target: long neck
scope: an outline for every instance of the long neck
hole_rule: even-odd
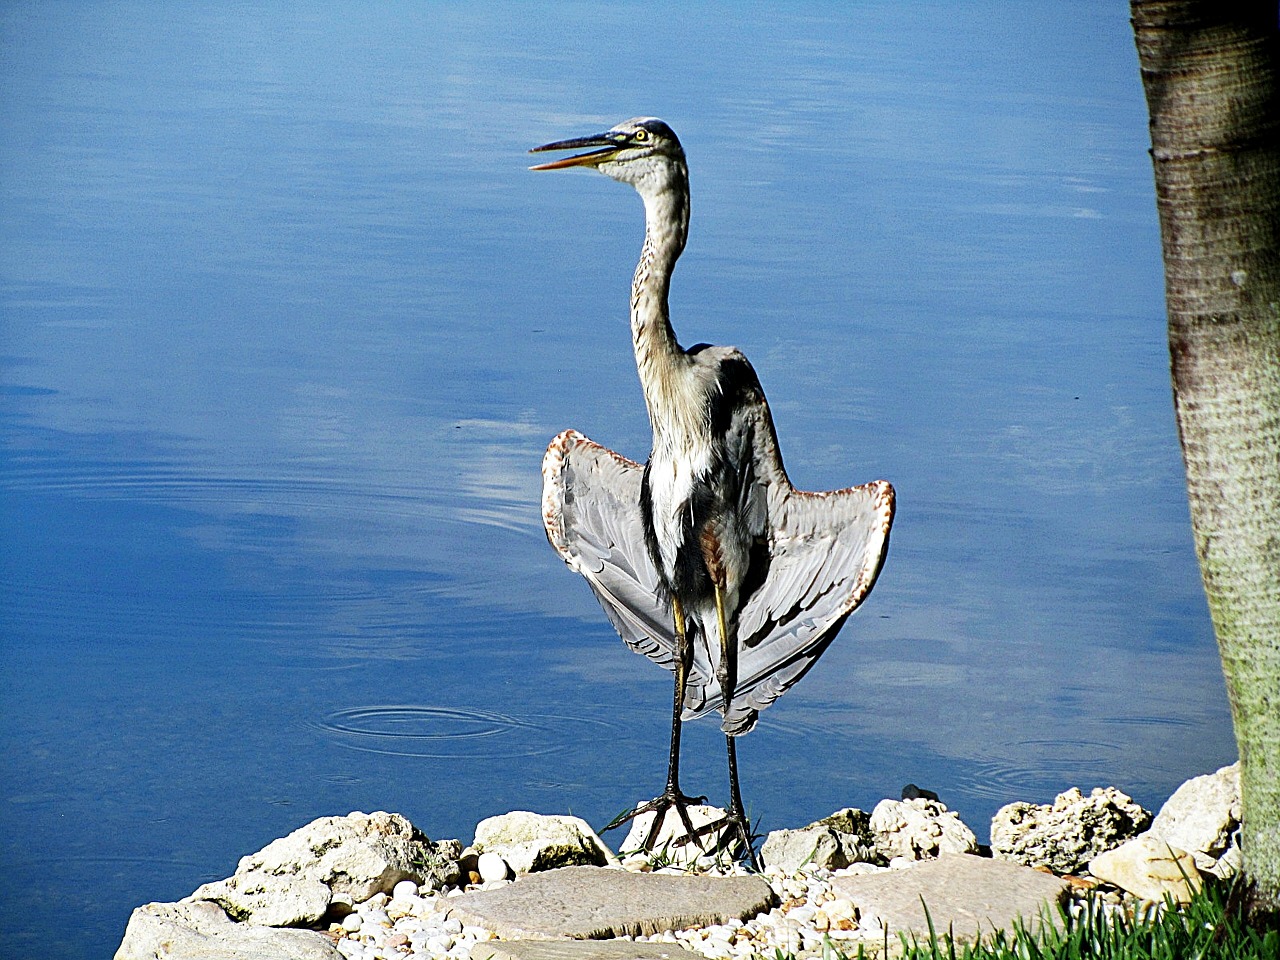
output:
[[[678,175],[655,191],[641,190],[646,212],[646,229],[644,243],[633,281],[631,303],[631,326],[637,367],[655,433],[664,419],[662,415],[670,401],[677,369],[685,359],[670,322],[668,299],[671,275],[686,242],[689,222],[689,198],[687,174],[681,169]]]

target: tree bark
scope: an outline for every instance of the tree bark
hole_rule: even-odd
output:
[[[1163,250],[1173,389],[1197,553],[1223,665],[1241,762],[1245,899],[1254,920],[1280,917],[1280,45],[1276,3],[1199,0],[1130,0],[1148,111]]]

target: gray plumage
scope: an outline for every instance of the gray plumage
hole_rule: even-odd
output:
[[[686,241],[689,218],[688,176],[683,150],[669,126],[653,118],[636,118],[598,136],[549,144],[539,150],[591,147],[593,151],[533,168],[538,170],[587,165],[635,187],[646,203],[646,237],[632,287],[631,323],[636,360],[654,433],[654,447],[645,467],[568,430],[554,438],[543,461],[543,513],[548,539],[567,564],[585,577],[622,639],[634,650],[674,673],[678,654],[672,600],[685,611],[692,650],[684,688],[682,720],[721,710],[724,732],[733,737],[751,729],[760,713],[806,673],[873,586],[885,557],[894,510],[894,489],[884,481],[818,494],[794,490],[785,472],[767,402],[748,360],[735,348],[678,345],[669,321],[667,299],[671,273]],[[722,642],[715,603],[723,601],[726,631]]]
[[[543,515],[548,539],[568,565],[584,576],[626,644],[675,674],[667,785],[662,795],[615,818],[606,830],[644,813],[655,813],[642,847],[653,850],[667,814],[674,807],[686,831],[677,846],[699,837],[687,809],[694,799],[681,792],[678,772],[682,721],[719,709],[725,735],[731,799],[725,821],[735,829],[751,862],[758,867],[738,779],[735,738],[753,728],[759,714],[805,674],[873,586],[885,556],[894,508],[893,488],[885,481],[816,495],[795,490],[786,476],[767,402],[752,366],[735,347],[680,346],[669,321],[670,278],[687,239],[690,205],[687,167],[682,146],[667,124],[654,118],[636,118],[597,136],[551,143],[536,150],[591,148],[587,152],[532,168],[543,170],[585,165],[634,186],[645,202],[645,237],[632,285],[630,320],[635,359],[653,432],[651,455],[643,467],[569,430],[557,436],[544,457]]]
[[[771,563],[763,583],[748,595],[737,616],[737,680],[732,701],[723,712],[722,729],[733,736],[749,731],[762,711],[805,674],[873,586],[883,560],[893,512],[893,491],[884,481],[818,495],[795,490],[787,480],[773,444],[774,455],[772,480],[760,486],[768,509],[764,531]],[[549,541],[568,565],[586,579],[618,633],[631,649],[673,672],[676,648],[670,602],[664,597],[658,573],[645,545],[639,496],[643,467],[569,429],[552,441],[543,460],[543,514]],[[695,640],[681,719],[693,719],[723,707],[711,644]]]

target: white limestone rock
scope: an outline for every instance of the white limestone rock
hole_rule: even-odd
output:
[[[601,866],[617,863],[617,858],[584,820],[573,816],[543,815],[525,811],[516,811],[486,819],[477,824],[473,846],[481,853],[494,853],[501,857],[516,875],[573,865],[590,865]]]
[[[1177,903],[1186,904],[1202,884],[1194,859],[1186,852],[1170,846],[1167,842],[1147,833],[1130,840],[1111,850],[1094,857],[1088,864],[1089,872],[1096,878],[1115,885],[1144,900],[1159,902],[1169,893]]]
[[[695,831],[716,824],[696,842],[676,843],[687,835],[687,829],[674,807],[663,812],[663,819],[648,848],[645,843],[657,814],[650,812],[639,815],[631,821],[631,828],[618,850],[625,856],[637,853],[643,853],[676,867],[708,867],[735,859],[737,848],[741,845],[738,832],[725,821],[726,811],[713,805],[691,804],[685,808]]]
[[[461,848],[456,840],[433,843],[401,815],[380,812],[318,819],[239,861],[236,873],[228,879],[203,885],[182,902],[211,901],[218,903],[235,919],[268,926],[308,925],[321,919],[333,900],[346,904],[362,902],[377,893],[390,891],[403,879],[437,888],[457,881],[459,874],[457,861]]]
[[[255,870],[243,874],[238,873],[224,880],[204,884],[181,903],[185,904],[206,901],[217,903],[235,920],[274,927],[306,926],[316,922],[327,913],[332,897],[332,891],[325,883],[305,876],[272,874]]]
[[[846,808],[800,829],[783,829],[770,832],[761,847],[761,857],[766,867],[775,868],[790,874],[802,869],[840,869],[857,862],[875,862],[878,858],[875,835],[870,826],[870,816],[858,808]]]
[[[332,940],[320,933],[306,930],[285,929],[234,923],[217,904],[209,902],[185,903],[150,903],[133,910],[122,941],[115,955],[115,960],[153,960],[162,956],[166,960],[343,960]]]
[[[1034,867],[1046,867],[1060,874],[1074,873],[1082,868],[1093,858],[1142,832],[1151,822],[1151,814],[1115,787],[1093,789],[1087,798],[1075,787],[1056,796],[1052,805],[1039,805],[1023,802],[1010,803],[998,810],[991,824],[991,849],[994,857]]]
[[[876,851],[886,862],[900,857],[913,861],[935,858],[943,854],[975,853],[977,849],[976,834],[941,802],[921,797],[898,801],[887,799],[880,801],[872,811],[869,825],[876,838]]]
[[[1238,762],[1208,775],[1193,778],[1182,784],[1166,802],[1150,825],[1149,834],[1191,854],[1201,872],[1229,877],[1239,869],[1239,835],[1241,820],[1241,801]]]

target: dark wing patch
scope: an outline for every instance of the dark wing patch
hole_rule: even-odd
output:
[[[804,675],[833,639],[850,613],[862,602],[874,584],[886,555],[894,510],[894,491],[885,480],[827,493],[809,493],[795,490],[786,476],[764,394],[748,387],[740,396],[748,401],[738,408],[734,421],[740,430],[750,423],[751,445],[750,497],[741,506],[749,517],[764,517],[761,544],[768,556],[753,560],[744,588],[736,624],[737,658],[734,698],[721,723],[725,732],[736,735],[751,730],[758,714]],[[700,716],[721,706],[723,697],[713,676],[697,709],[686,709],[685,717]]]
[[[641,465],[593,442],[574,430],[566,430],[550,443],[543,460],[543,518],[548,539],[569,567],[584,576],[616,630],[629,647],[674,673],[676,643],[670,607],[662,597],[657,573],[645,543],[640,494],[643,470]]]

